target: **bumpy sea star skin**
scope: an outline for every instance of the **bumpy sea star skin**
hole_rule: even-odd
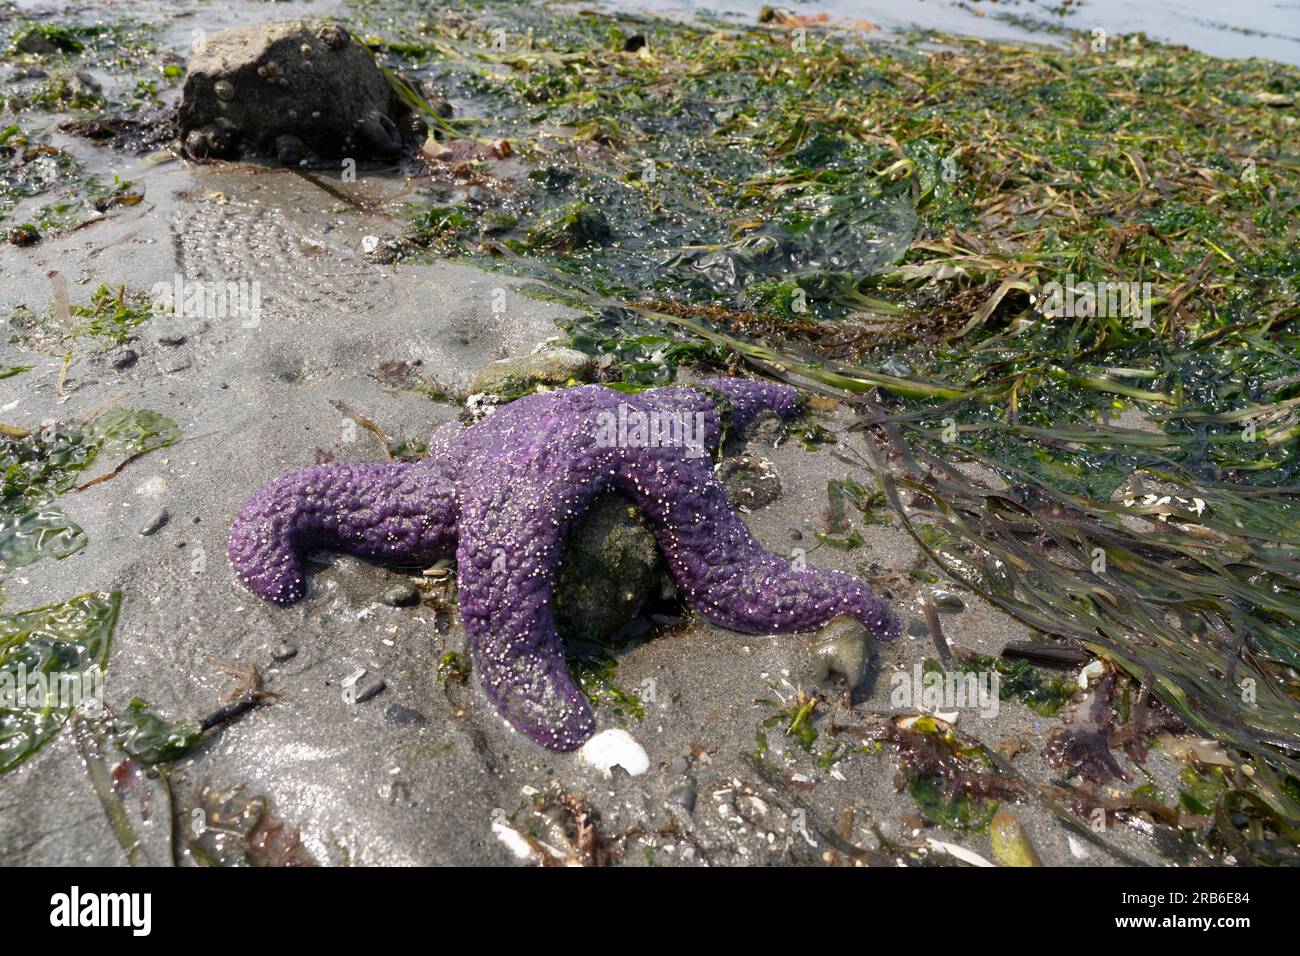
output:
[[[692,387],[668,387],[629,396],[599,385],[521,397],[470,428],[452,422],[436,431],[428,457],[417,463],[335,463],[287,475],[267,484],[246,503],[232,527],[228,552],[234,570],[252,591],[276,603],[289,604],[305,594],[302,554],[322,548],[395,563],[428,563],[455,554],[461,615],[471,639],[472,657],[486,695],[515,728],[548,747],[565,750],[580,746],[595,730],[594,716],[569,671],[552,613],[552,591],[569,525],[603,492],[613,488],[645,512],[679,589],[689,604],[720,626],[749,633],[782,633],[816,628],[842,613],[859,618],[879,637],[894,637],[899,623],[866,585],[844,572],[795,567],[760,547],[731,505],[700,446],[713,452],[721,437],[720,415],[711,396]],[[789,420],[797,411],[797,392],[785,386],[737,379],[707,379],[701,385],[726,399],[736,429],[768,409]],[[621,412],[625,415],[670,416],[699,428],[694,444],[610,440],[609,422]]]

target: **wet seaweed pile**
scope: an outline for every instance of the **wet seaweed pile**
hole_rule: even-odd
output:
[[[180,434],[177,424],[153,411],[115,406],[76,426],[51,425],[36,433],[3,425],[0,441],[0,589],[7,574],[46,559],[62,559],[85,547],[88,536],[63,507],[62,496],[114,476],[127,462],[175,442]],[[82,702],[101,704],[93,686],[104,671],[122,599],[118,592],[94,592],[46,607],[0,614],[0,739],[0,774],[31,756],[65,724]],[[114,466],[78,486],[76,480],[96,462],[113,461]],[[53,686],[62,675],[74,675],[78,684],[62,698]]]
[[[163,147],[172,134],[170,115],[164,104],[183,75],[182,59],[174,53],[163,51],[155,40],[156,26],[123,19],[115,23],[32,21],[7,16],[0,24],[0,58],[14,69],[7,72],[0,100],[0,223],[5,223],[9,240],[20,246],[38,242],[43,233],[75,228],[114,207],[141,201],[131,184],[93,172],[74,152],[59,144],[55,129],[91,141],[139,151]]]
[[[670,380],[678,363],[745,364],[859,406],[859,428],[839,440],[882,478],[890,505],[932,558],[956,578],[1046,636],[1079,643],[1201,733],[1241,754],[1202,815],[1237,860],[1286,858],[1300,826],[1300,678],[1300,524],[1296,494],[1300,424],[1300,248],[1296,235],[1300,163],[1294,151],[1300,71],[1258,61],[1224,61],[1130,36],[1060,52],[925,34],[885,45],[848,30],[808,29],[790,18],[747,30],[702,28],[592,14],[527,13],[490,4],[417,22],[366,21],[370,44],[438,129],[424,153],[435,184],[413,215],[412,243],[534,278],[538,291],[584,310],[570,328],[571,345],[610,357],[628,389]],[[940,513],[922,526],[909,502],[920,497]]]

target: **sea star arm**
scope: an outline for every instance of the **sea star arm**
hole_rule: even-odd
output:
[[[456,507],[449,487],[429,471],[414,464],[337,462],[285,475],[265,485],[244,505],[232,527],[227,552],[233,569],[254,593],[282,605],[301,599],[306,589],[302,556],[314,549],[335,551],[375,560],[409,563],[429,563],[452,554],[455,546]]]
[[[742,430],[754,419],[764,411],[772,411],[786,421],[791,421],[797,416],[799,407],[797,391],[791,387],[769,382],[736,378],[711,377],[700,380],[701,385],[720,394],[731,403],[730,423],[735,430]]]
[[[474,665],[486,695],[513,726],[532,739],[552,749],[573,750],[594,733],[596,723],[586,699],[573,680],[553,616],[553,588],[564,536],[570,520],[582,511],[607,483],[590,459],[572,455],[563,464],[552,464],[546,456],[538,456],[535,465],[479,488],[465,505],[458,553],[458,600],[463,622],[470,637]],[[585,481],[575,477],[585,471]]]
[[[898,622],[868,586],[851,575],[832,570],[794,567],[792,563],[765,550],[752,536],[707,465],[656,449],[645,449],[627,459],[614,486],[634,501],[649,518],[672,575],[690,605],[721,626],[748,633],[780,633],[813,629],[844,613],[860,619],[877,637],[890,638],[897,634]]]

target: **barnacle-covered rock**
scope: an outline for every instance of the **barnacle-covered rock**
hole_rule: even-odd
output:
[[[648,600],[660,591],[664,568],[654,536],[647,522],[627,499],[613,492],[606,492],[576,521],[567,538],[565,555],[558,574],[555,603],[556,620],[562,635],[601,640],[610,638],[629,625]]]
[[[497,360],[484,367],[475,378],[470,389],[471,394],[489,394],[510,400],[539,386],[562,387],[573,382],[588,382],[595,372],[595,360],[585,353],[569,348],[547,347],[527,355]]]
[[[289,21],[228,29],[204,38],[192,53],[178,111],[180,134],[185,151],[194,158],[233,158],[251,154],[294,165],[305,159],[348,157],[356,159],[394,157],[406,144],[423,142],[426,126],[396,93],[367,50],[336,24],[305,21]]]

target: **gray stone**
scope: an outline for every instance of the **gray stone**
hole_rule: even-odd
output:
[[[286,642],[281,642],[272,653],[272,659],[278,663],[285,662],[295,657],[299,652],[298,648]]]
[[[408,582],[402,582],[389,587],[383,594],[381,600],[386,605],[394,607],[402,607],[415,605],[420,602],[420,593],[416,586]]]
[[[162,508],[149,516],[140,528],[138,533],[142,536],[149,536],[155,533],[163,527],[169,519],[170,515],[166,508]]]
[[[384,711],[384,718],[394,724],[401,726],[416,725],[426,723],[427,719],[418,711],[400,704],[393,703],[387,706]]]
[[[645,520],[628,501],[611,491],[601,496],[570,530],[556,586],[555,611],[557,624],[564,635],[606,639],[628,626],[647,601],[659,592],[664,567],[655,539]]]
[[[25,80],[40,79],[44,79],[48,78],[48,72],[40,67],[32,66],[15,70],[9,77],[10,82],[20,82]]]
[[[695,782],[689,778],[687,778],[673,787],[669,792],[667,798],[668,804],[682,807],[688,813],[693,813],[698,796],[698,792]]]
[[[931,590],[929,598],[936,609],[947,612],[959,612],[965,609],[966,605],[962,598],[953,592],[944,589],[936,588]]]
[[[83,70],[64,75],[60,75],[62,84],[57,87],[57,97],[61,102],[73,105],[86,105],[96,100],[102,94],[102,88],[99,82],[88,72]]]
[[[306,158],[390,158],[401,152],[404,142],[421,143],[427,133],[424,125],[392,87],[367,50],[336,24],[306,21],[291,21],[227,29],[209,36],[190,60],[178,113],[181,139],[188,154],[196,158],[236,158],[244,154],[271,157],[295,165]]]
[[[851,689],[856,688],[865,676],[869,655],[868,633],[865,626],[855,618],[847,615],[842,615],[833,619],[821,628],[813,644],[812,653],[814,679],[819,682],[836,679],[842,682]]]
[[[592,357],[576,350],[564,348],[546,348],[526,356],[499,360],[491,363],[481,370],[471,386],[471,393],[489,393],[511,398],[530,391],[537,385],[563,386],[571,382],[589,382],[595,371],[595,363]]]

